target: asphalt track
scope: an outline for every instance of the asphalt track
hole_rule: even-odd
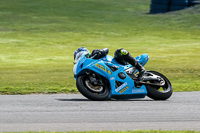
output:
[[[148,98],[142,99],[99,101],[90,101],[86,99],[81,95],[64,94],[48,95],[0,95],[0,132],[5,132],[36,131],[67,131],[106,130],[116,131],[137,130],[200,130],[200,92],[175,92],[170,99],[166,101],[155,101]]]

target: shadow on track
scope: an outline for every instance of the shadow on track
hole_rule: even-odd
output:
[[[86,99],[56,99],[54,100],[61,101],[90,101],[92,100]]]
[[[155,100],[147,99],[108,99],[110,100],[98,101],[101,102],[111,102],[124,101],[136,101],[140,102],[145,101],[153,101]],[[56,99],[54,100],[61,101],[85,101],[96,102],[88,99],[79,99],[73,98],[75,99]]]

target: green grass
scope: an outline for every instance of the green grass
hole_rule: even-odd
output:
[[[152,15],[148,14],[151,0],[59,0],[1,0],[0,9],[0,94],[19,94],[42,93],[77,93],[72,71],[73,67],[73,53],[78,47],[85,46],[90,50],[107,47],[110,49],[111,56],[117,48],[125,47],[133,56],[137,56],[143,53],[149,53],[150,59],[145,68],[148,70],[155,70],[160,72],[167,76],[172,83],[174,91],[199,91],[200,89],[200,34],[200,6],[193,7],[180,11],[162,14]]]
[[[79,132],[20,132],[23,133],[200,133],[200,131],[167,131],[155,130],[147,131],[138,130],[134,131],[93,131]],[[20,133],[19,131],[18,133]]]

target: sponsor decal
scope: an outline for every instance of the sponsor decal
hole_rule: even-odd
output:
[[[117,92],[118,92],[127,86],[127,82],[126,82],[120,86],[114,90]]]
[[[129,88],[129,86],[124,87],[121,91],[120,89],[119,93],[121,94]]]
[[[142,93],[146,91],[143,89],[134,89],[133,88],[132,93]]]
[[[105,68],[104,66],[97,63],[96,62],[95,66],[100,69],[106,72],[110,75],[112,74],[111,70],[108,70],[106,66]]]

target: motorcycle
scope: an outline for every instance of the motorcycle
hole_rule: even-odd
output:
[[[137,77],[137,72],[136,68],[130,64],[124,65],[119,64],[111,55],[107,55],[99,59],[94,59],[95,55],[93,57],[89,57],[89,52],[83,50],[75,59],[73,71],[74,77],[76,80],[76,84],[77,88],[82,95],[91,100],[99,101],[103,100],[112,99],[124,99],[143,98],[147,96],[155,100],[165,100],[171,97],[173,91],[172,86],[169,80],[162,74],[158,72],[154,71],[146,71],[140,79],[140,81]],[[143,54],[134,58],[143,66],[148,62],[149,58],[148,54]]]

